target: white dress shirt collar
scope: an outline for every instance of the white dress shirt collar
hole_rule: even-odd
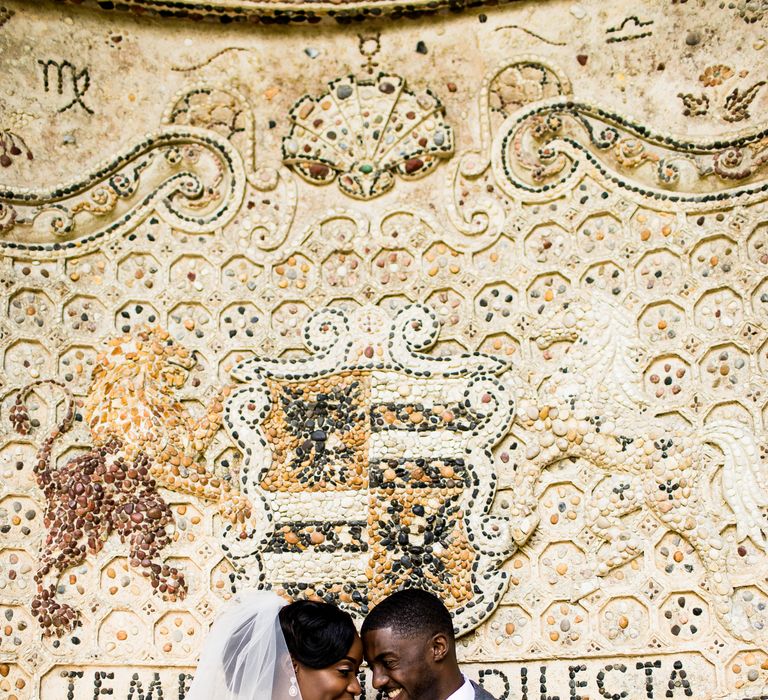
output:
[[[465,676],[463,685],[445,700],[474,700],[475,694],[474,688],[469,680]]]

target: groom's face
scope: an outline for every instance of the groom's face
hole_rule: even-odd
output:
[[[400,636],[390,628],[369,630],[364,637],[364,654],[372,675],[372,685],[393,700],[430,700],[435,691],[435,678],[437,670],[434,657],[433,640],[430,636],[424,635],[408,638]]]

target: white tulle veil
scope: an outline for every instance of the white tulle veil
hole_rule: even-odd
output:
[[[206,640],[190,690],[186,696],[187,700],[302,700],[278,617],[279,610],[287,603],[271,591],[242,591],[227,605],[214,623]]]

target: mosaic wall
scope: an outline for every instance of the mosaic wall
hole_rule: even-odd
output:
[[[768,129],[760,121],[768,106],[768,3],[761,1],[654,0],[641,3],[533,1],[422,15],[435,5],[388,2],[295,3],[134,0],[123,3],[3,2],[0,11],[0,282],[3,291],[0,318],[0,699],[184,698],[206,630],[220,607],[242,586],[269,586],[291,596],[318,595],[348,608],[357,618],[398,586],[415,583],[440,594],[453,612],[466,671],[501,699],[768,698],[768,382]]]

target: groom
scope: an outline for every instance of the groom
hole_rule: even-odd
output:
[[[488,692],[462,675],[457,662],[454,633],[450,613],[435,595],[419,589],[406,589],[393,594],[379,603],[364,620],[361,631],[365,658],[372,674],[372,685],[391,699],[403,700],[495,700]]]

